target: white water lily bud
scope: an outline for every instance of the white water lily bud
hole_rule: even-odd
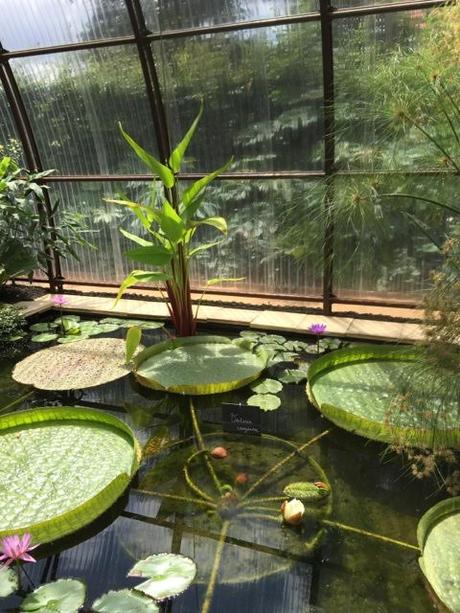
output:
[[[293,525],[297,525],[301,523],[303,516],[305,512],[305,508],[303,504],[300,500],[294,498],[292,500],[283,502],[281,507],[281,511],[284,521],[289,524]]]

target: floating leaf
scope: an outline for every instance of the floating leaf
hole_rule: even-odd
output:
[[[259,333],[258,333],[251,331],[244,331],[240,332],[240,334],[241,337],[256,341],[258,340],[260,336]]]
[[[29,329],[32,331],[37,332],[46,332],[57,327],[59,325],[53,322],[39,322],[41,323],[37,323],[30,325]]]
[[[143,321],[140,325],[141,329],[146,329],[144,330],[153,329],[158,329],[164,327],[164,322],[150,321]]]
[[[135,592],[134,590],[125,589],[118,591],[112,591],[105,594],[96,600],[92,606],[92,610],[98,613],[159,613],[160,610],[157,604],[151,599]]]
[[[135,326],[129,328],[127,333],[126,340],[126,363],[129,363],[132,359],[138,348],[140,344],[142,336],[142,332],[140,328]]]
[[[256,406],[265,411],[272,411],[278,409],[281,404],[281,401],[279,397],[269,393],[262,394],[256,394],[252,396],[247,400],[247,404],[252,406]]]
[[[108,318],[104,318],[99,321],[99,324],[116,324],[120,326],[121,327],[123,327],[128,320],[118,318],[106,317]]]
[[[52,611],[58,613],[75,613],[84,604],[86,588],[84,584],[80,581],[72,579],[60,579],[55,582],[42,585],[24,599],[21,604],[20,611],[26,612],[43,613],[49,613]]]
[[[299,352],[304,351],[308,351],[311,344],[301,341],[287,341],[284,345],[284,349],[287,351]]]
[[[80,321],[81,317],[77,315],[70,314],[66,314],[56,318],[53,322],[61,326],[61,321],[64,320],[78,322]]]
[[[10,595],[16,591],[19,587],[17,573],[13,569],[6,567],[0,567],[0,597],[6,597]]]
[[[267,334],[260,338],[260,343],[274,343],[283,344],[288,340],[284,337],[280,335],[272,334]]]
[[[283,389],[283,385],[279,381],[272,379],[267,378],[263,380],[258,383],[251,385],[251,390],[257,394],[275,394]]]
[[[50,332],[45,332],[40,334],[32,336],[31,341],[39,343],[43,343],[50,342],[57,339],[58,338],[58,334]]]
[[[295,369],[287,369],[281,373],[281,374],[277,379],[283,383],[290,384],[290,383],[297,384],[307,379],[308,365],[306,365],[301,368]]]
[[[149,579],[135,588],[140,591],[157,600],[162,600],[173,597],[178,595],[187,589],[194,579],[196,575],[196,563],[190,558],[177,554],[164,553],[153,555],[136,563],[127,576],[136,577],[149,577]]]
[[[88,334],[81,334],[77,335],[72,335],[60,337],[56,341],[61,344],[65,344],[77,342],[84,340],[88,340],[89,336]]]
[[[115,331],[119,329],[120,327],[119,325],[115,324],[100,324],[98,325],[99,333],[110,333]]]
[[[436,594],[449,610],[456,613],[460,610],[460,496],[439,502],[422,516],[417,529],[417,536],[422,555],[419,559],[420,567]]]

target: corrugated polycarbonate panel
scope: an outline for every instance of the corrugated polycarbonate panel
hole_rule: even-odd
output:
[[[234,155],[233,170],[313,170],[322,168],[322,140],[323,136],[321,48],[319,22],[306,24],[256,29],[238,32],[168,40],[153,45],[173,142],[177,142],[188,128],[199,107],[198,98],[203,98],[205,109],[201,124],[187,155],[185,166],[187,170],[210,171]]]
[[[155,154],[156,141],[141,68],[136,48],[128,45],[116,48],[97,49],[17,59],[11,62],[25,104],[27,109],[45,168],[54,168],[58,174],[90,174],[145,173],[146,169],[121,136],[118,126],[118,121],[143,146]]]
[[[238,22],[288,16],[317,10],[317,0],[194,0],[140,0],[149,26],[154,32],[158,26],[162,30],[171,30],[210,26]]]
[[[388,84],[389,75],[384,72],[395,63],[395,52],[400,48],[404,50],[417,49],[422,38],[428,12],[419,10],[397,13],[391,13],[334,20],[334,59],[336,138],[336,155],[337,167],[345,169],[381,170],[387,169],[398,170],[432,167],[434,159],[432,143],[415,129],[410,129],[402,114],[406,109],[406,99],[411,96],[411,79],[415,79],[414,86],[420,96],[423,81],[427,78],[421,67],[417,72],[413,59],[414,69],[412,75],[408,69],[409,61],[401,58],[399,64],[401,72],[405,67],[404,77],[398,88]],[[427,82],[427,94],[431,85]]]
[[[23,163],[22,156],[22,147],[14,125],[12,114],[2,85],[0,83],[0,159],[4,156],[9,156],[16,160],[21,164]]]
[[[320,219],[321,185],[299,181],[278,180],[274,181],[219,181],[207,190],[202,208],[203,214],[225,216],[229,226],[229,234],[222,244],[192,259],[191,274],[193,286],[201,287],[209,279],[220,277],[245,277],[242,282],[222,284],[224,288],[265,293],[285,293],[299,295],[320,295],[321,288],[323,228]],[[140,202],[148,200],[150,185],[146,183],[83,183],[53,183],[51,191],[52,200],[59,198],[61,205],[59,218],[77,214],[83,215],[90,232],[84,236],[97,245],[97,252],[84,247],[76,247],[80,260],[69,259],[63,260],[63,274],[69,279],[119,283],[129,271],[143,266],[129,261],[122,253],[133,245],[119,233],[119,226],[142,236],[142,229],[134,215],[125,209],[103,203],[103,198],[123,195]],[[219,234],[211,229],[200,229],[199,242],[210,242],[219,238]],[[300,245],[295,242],[297,236],[292,236],[292,227],[301,228],[304,239]]]
[[[408,218],[407,214],[413,215],[426,225],[430,236],[441,245],[454,221],[443,209],[413,198],[397,199],[393,197],[384,197],[376,204],[370,197],[372,186],[379,180],[381,193],[393,193],[397,191],[454,205],[460,186],[460,177],[435,177],[387,178],[377,177],[357,179],[342,177],[335,180],[336,198],[340,200],[341,207],[349,207],[348,213],[337,214],[334,251],[335,289],[338,296],[369,299],[397,299],[420,298],[432,283],[431,274],[442,264],[442,256],[438,249],[423,231]],[[379,207],[381,211],[371,211],[373,206]],[[361,203],[359,207],[355,205],[359,199]]]
[[[92,40],[116,36],[122,36],[132,34],[129,18],[124,0],[0,0],[0,40],[4,48],[10,51]]]

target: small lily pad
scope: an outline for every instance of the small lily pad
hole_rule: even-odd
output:
[[[90,336],[86,334],[80,334],[78,335],[70,335],[57,338],[57,342],[61,344],[66,344],[76,342],[83,340],[87,340]]]
[[[80,316],[71,314],[66,314],[55,318],[54,323],[61,325],[62,320],[64,320],[78,322],[81,320]]]
[[[115,331],[119,329],[121,326],[117,324],[112,324],[107,323],[103,324],[99,324],[96,329],[98,329],[100,334],[105,333],[110,333]]]
[[[39,343],[43,343],[50,342],[57,339],[58,338],[58,334],[50,332],[45,332],[40,334],[32,336],[31,341]]]
[[[252,406],[256,406],[265,411],[272,411],[277,409],[281,406],[281,401],[279,397],[275,395],[268,393],[263,394],[256,394],[252,396],[247,400],[247,404]]]
[[[194,561],[190,558],[177,554],[164,553],[153,555],[136,563],[127,576],[136,577],[148,577],[148,580],[139,585],[135,589],[144,593],[154,599],[159,601],[179,595],[186,590],[195,578],[197,569]]]
[[[52,611],[58,613],[76,613],[84,602],[86,589],[84,584],[80,581],[72,579],[60,579],[55,582],[42,585],[33,592],[25,597],[20,606],[20,611],[26,612],[43,613],[49,613]]]
[[[92,610],[98,613],[160,613],[159,607],[152,599],[137,593],[133,590],[125,589],[124,590],[112,591],[105,594],[96,600],[92,606]]]
[[[283,385],[278,380],[268,378],[252,385],[251,386],[251,390],[257,394],[275,394],[283,389]]]
[[[40,322],[30,325],[29,329],[32,331],[37,332],[46,332],[57,327],[59,325],[53,322]]]
[[[143,323],[138,326],[142,329],[149,330],[158,329],[164,327],[164,322],[152,321],[144,321]]]
[[[286,341],[287,339],[284,337],[280,335],[272,334],[268,334],[260,338],[259,342],[263,344],[268,344],[275,343],[283,345]]]
[[[10,595],[16,591],[19,588],[17,575],[12,568],[5,567],[0,567],[0,597],[6,597]]]
[[[307,379],[308,366],[303,366],[302,368],[294,369],[287,369],[281,373],[281,375],[277,378],[283,383],[288,384],[292,383],[297,384]]]
[[[256,341],[258,340],[260,336],[258,333],[251,331],[247,330],[249,331],[244,331],[240,332],[240,336],[243,338],[245,338]]]

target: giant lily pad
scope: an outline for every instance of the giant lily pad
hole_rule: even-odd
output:
[[[420,566],[426,578],[441,601],[454,613],[460,612],[460,496],[440,502],[423,515],[418,525],[417,536],[422,555],[419,560]]]
[[[266,366],[267,358],[263,349],[255,352],[248,348],[234,343],[225,337],[215,336],[197,336],[174,339],[154,345],[141,352],[134,360],[134,374],[140,383],[157,390],[195,395],[202,395],[224,392],[241,387],[257,379]]]
[[[420,351],[416,347],[361,345],[337,350],[314,361],[309,370],[307,392],[311,401],[325,416],[337,425],[352,432],[371,439],[391,443],[398,442],[419,447],[432,447],[434,431],[439,445],[460,448],[460,429],[458,423],[458,405],[456,401],[445,402],[439,396],[439,385],[430,387],[429,367],[423,363]],[[436,381],[437,373],[433,373],[430,378]]]
[[[51,407],[11,413],[0,417],[0,489],[2,502],[0,506],[0,538],[10,534],[32,533],[33,542],[40,543],[49,542],[80,528],[93,520],[113,504],[126,488],[137,469],[141,452],[133,433],[124,423],[109,414],[89,409],[64,407]]]
[[[3,565],[0,569],[0,598],[8,596],[16,591],[19,587],[17,573],[12,569]]]
[[[125,343],[123,339],[106,338],[102,339],[90,339],[82,340],[76,343],[68,342],[62,345],[48,348],[30,355],[15,366],[12,376],[17,382],[33,386],[39,389],[50,390],[60,390],[81,389],[95,386],[115,380],[124,376],[130,372],[130,368],[125,364]]]

